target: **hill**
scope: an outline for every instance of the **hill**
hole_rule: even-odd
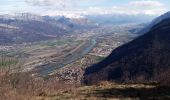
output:
[[[144,34],[150,31],[152,27],[153,27],[157,24],[161,22],[166,19],[170,18],[170,11],[158,17],[153,20],[152,21],[152,22],[141,30],[136,33]]]
[[[112,52],[108,57],[99,63],[90,67],[86,69],[86,71],[84,75],[84,83],[88,84],[92,84],[99,83],[97,82],[108,80],[106,81],[127,82],[139,83],[152,82],[157,82],[165,85],[169,85],[170,81],[170,29],[170,19],[164,19],[164,20],[157,24],[153,26],[149,32],[130,42],[124,45],[119,47]]]

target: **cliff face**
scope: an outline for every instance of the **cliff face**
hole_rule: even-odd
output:
[[[116,49],[105,59],[101,62],[86,69],[84,76],[84,83],[88,84],[92,84],[99,83],[97,82],[108,80],[106,81],[127,82],[144,82],[155,81],[159,82],[163,84],[167,84],[170,83],[170,31],[170,19],[167,19],[153,26],[151,30],[147,33],[140,37]]]

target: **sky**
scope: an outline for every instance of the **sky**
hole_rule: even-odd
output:
[[[54,16],[58,15],[73,16],[75,15],[80,17],[84,15],[88,15],[105,14],[119,14],[136,15],[143,14],[152,16],[156,16],[164,13],[170,10],[170,1],[168,0],[0,0],[0,14],[20,13],[26,12],[27,13],[31,13],[43,15],[49,15]]]

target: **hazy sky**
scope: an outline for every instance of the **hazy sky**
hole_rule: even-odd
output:
[[[69,15],[67,16],[78,15],[97,14],[124,14],[135,15],[139,14],[154,15],[159,15],[168,11],[169,9],[170,11],[170,0],[0,0],[0,14],[14,13],[17,12],[26,12],[39,14],[44,15]]]

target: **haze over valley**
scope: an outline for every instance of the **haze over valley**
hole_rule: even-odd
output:
[[[165,0],[144,0],[138,1],[130,0],[120,1],[102,0],[96,1],[84,0],[80,1],[76,0],[23,0],[16,0],[16,2],[9,0],[2,0],[0,12],[0,95],[3,100],[85,100],[106,100],[114,99],[137,100],[166,100],[170,99],[169,85],[170,81],[170,63],[169,49],[170,39],[169,35],[170,25],[170,14],[168,4],[170,3]]]
[[[110,54],[113,49],[127,42],[140,35],[141,34],[137,32],[144,27],[147,23],[144,24],[131,22],[118,23],[120,22],[107,23],[99,24],[99,22],[86,18],[67,18],[63,16],[54,17],[46,16],[41,16],[28,13],[19,13],[15,15],[2,15],[1,18],[1,42],[0,40],[1,46],[1,54],[7,57],[13,57],[19,59],[24,59],[25,66],[23,69],[24,71],[28,70],[29,71],[37,67],[41,67],[45,65],[47,70],[51,65],[55,68],[62,67],[66,65],[75,61],[89,53],[94,56],[105,57]],[[69,61],[64,61],[67,59]],[[103,18],[99,16],[99,18]],[[111,18],[107,20],[111,20]]]

